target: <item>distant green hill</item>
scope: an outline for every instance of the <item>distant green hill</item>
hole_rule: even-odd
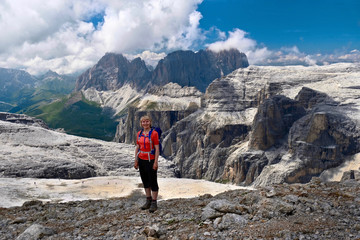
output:
[[[0,69],[0,80],[4,82],[5,86],[7,86],[0,96],[0,111],[28,114],[26,113],[39,107],[50,103],[71,93],[75,87],[76,78],[57,74],[57,73],[50,71],[43,75],[36,78],[23,71],[8,69]]]
[[[12,69],[8,69],[0,68],[0,86],[4,86],[0,90],[0,112],[5,112],[20,113],[42,119],[52,128],[62,128],[67,133],[75,135],[106,140],[111,140],[115,137],[117,122],[112,117],[111,113],[106,109],[102,109],[98,104],[89,101],[84,98],[80,92],[72,93],[74,91],[76,80],[75,76],[60,75],[55,72],[49,71],[43,75],[35,77],[24,71]]]
[[[85,99],[80,92],[78,92],[49,104],[40,106],[33,109],[28,109],[26,114],[43,120],[47,123],[49,127],[56,129],[57,128],[63,128],[65,132],[74,135],[105,140],[110,141],[114,138],[116,130],[117,122],[104,112],[102,108],[97,103],[91,102]]]

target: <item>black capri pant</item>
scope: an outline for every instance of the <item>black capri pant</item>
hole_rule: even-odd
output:
[[[147,160],[139,159],[139,167],[140,175],[144,188],[151,188],[152,191],[158,191],[159,189],[157,181],[157,170],[154,170],[153,167],[155,160],[150,160],[152,161]]]

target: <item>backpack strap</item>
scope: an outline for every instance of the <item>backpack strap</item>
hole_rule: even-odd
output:
[[[155,129],[153,128],[152,127],[149,133],[149,134],[148,138],[149,136],[150,145],[151,153],[153,150],[153,146],[151,137],[152,131]]]
[[[144,148],[145,146],[145,138],[148,137],[150,142],[150,149],[152,149],[148,152],[144,151],[140,151],[140,150],[139,148],[138,154],[141,153],[147,153],[148,155],[149,161],[151,161],[150,158],[150,154],[155,154],[155,150],[154,150],[151,138],[152,130],[153,132],[154,128],[151,128],[150,132],[149,130],[149,135],[147,136],[146,137],[143,133],[143,128],[140,132],[138,138],[138,140],[139,142],[142,135],[144,138]]]
[[[142,128],[138,136],[138,140],[140,140],[140,138],[143,134],[143,130]]]

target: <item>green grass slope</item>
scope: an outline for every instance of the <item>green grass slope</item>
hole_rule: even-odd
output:
[[[52,128],[63,128],[65,132],[74,135],[111,141],[114,137],[116,132],[116,127],[118,123],[107,114],[103,110],[98,104],[86,100],[79,92],[66,97],[62,98],[62,99],[46,105],[40,106],[27,112],[28,115],[42,119]]]

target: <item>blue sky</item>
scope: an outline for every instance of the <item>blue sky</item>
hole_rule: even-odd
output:
[[[208,48],[214,51],[236,48],[247,55],[250,63],[254,65],[321,65],[342,62],[360,62],[360,0],[177,0],[53,0],[49,1],[39,0],[1,0],[0,5],[0,28],[4,34],[0,34],[0,67],[22,69],[36,75],[51,70],[63,74],[79,73],[94,65],[106,52],[123,53],[129,60],[139,56],[148,64],[154,66],[170,52],[177,50],[196,50]]]
[[[330,54],[336,51],[343,51],[347,50],[360,49],[360,1],[356,0],[303,0],[299,1],[295,0],[205,0],[198,8],[203,17],[199,24],[201,28],[206,29],[215,26],[223,31],[232,31],[235,27],[248,32],[250,37],[272,49],[278,49],[282,47],[290,47],[297,46],[300,51],[313,54],[321,52]]]

